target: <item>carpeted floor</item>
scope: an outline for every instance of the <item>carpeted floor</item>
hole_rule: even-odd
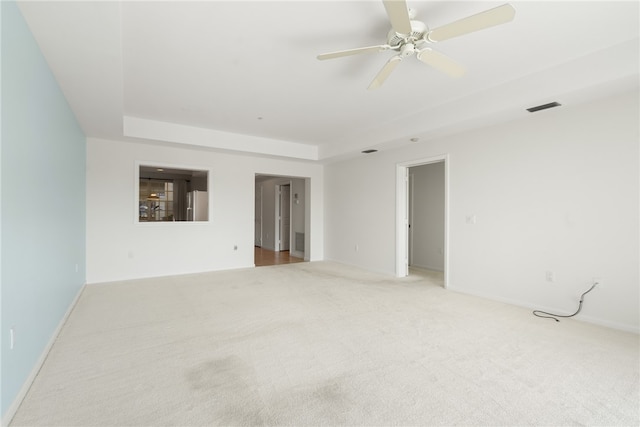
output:
[[[400,279],[374,274],[332,262],[316,262],[87,286],[12,423],[16,426],[193,426],[234,425],[312,426],[369,425],[640,425],[639,373],[639,336],[568,319],[559,323],[534,317],[529,310],[443,290],[438,274],[424,273]]]

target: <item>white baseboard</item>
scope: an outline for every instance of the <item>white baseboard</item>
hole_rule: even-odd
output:
[[[36,377],[43,365],[50,351],[67,320],[77,303],[86,285],[87,284],[81,286],[66,312],[53,333],[49,341],[43,350],[41,354],[14,400],[5,413],[2,418],[2,426],[8,426],[12,420],[34,381]]]
[[[446,289],[452,291],[475,296],[491,300],[505,303],[534,310],[538,310],[550,312],[562,312],[562,310],[556,307],[540,306],[534,306],[530,303],[506,298],[498,297],[494,295],[487,294],[480,292],[475,292],[449,285]],[[596,318],[579,314],[574,319],[576,320],[626,332],[640,334],[639,330],[633,326]]]
[[[290,250],[290,256],[292,256],[298,258],[303,258],[303,260],[305,255],[304,252],[291,250]]]

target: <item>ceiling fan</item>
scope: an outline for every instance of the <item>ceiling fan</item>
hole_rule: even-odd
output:
[[[464,68],[449,57],[432,49],[428,45],[512,21],[515,15],[515,9],[508,3],[459,20],[431,30],[421,21],[414,20],[416,12],[407,7],[406,0],[382,0],[392,28],[387,35],[387,44],[338,51],[321,54],[316,57],[320,60],[324,60],[359,54],[393,50],[399,53],[390,58],[368,86],[370,90],[379,88],[403,59],[410,56],[416,55],[417,59],[430,66],[453,77],[461,77],[465,72]]]

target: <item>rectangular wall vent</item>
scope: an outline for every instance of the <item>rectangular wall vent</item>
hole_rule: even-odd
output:
[[[295,235],[295,250],[299,252],[304,252],[305,248],[305,234],[300,232],[296,232]]]
[[[557,107],[562,105],[557,102],[552,102],[550,103],[549,103],[533,107],[527,108],[527,111],[531,112],[531,113],[547,109]]]

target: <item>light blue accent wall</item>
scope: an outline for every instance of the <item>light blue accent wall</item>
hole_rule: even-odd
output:
[[[65,314],[85,281],[85,191],[86,139],[15,2],[2,0],[1,5],[1,176],[0,180],[1,208],[0,221],[1,243],[1,379],[1,409],[3,417],[23,386]],[[15,348],[10,350],[9,329],[15,330]]]

